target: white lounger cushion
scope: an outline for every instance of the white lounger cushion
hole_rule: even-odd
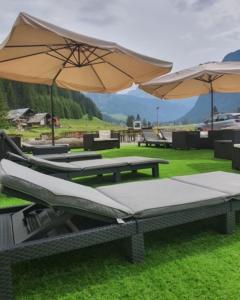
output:
[[[193,175],[172,177],[172,179],[182,182],[190,184],[196,185],[210,189],[223,192],[233,197],[234,195],[235,197],[240,196],[240,175],[238,174],[219,171],[215,171],[217,172],[212,172]]]
[[[157,180],[150,180],[142,182],[134,182],[102,187],[96,189],[116,201],[120,204],[129,207],[134,213],[134,217],[145,217],[158,215],[179,210],[187,209],[207,205],[212,205],[224,202],[228,200],[227,194],[192,185],[168,179],[161,179]]]

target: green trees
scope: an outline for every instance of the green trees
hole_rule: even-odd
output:
[[[216,105],[214,105],[213,110],[214,115],[215,114],[218,114],[218,109]]]
[[[9,109],[23,108],[27,107],[31,108],[36,112],[50,112],[50,91],[48,87],[43,85],[28,84],[17,82],[5,80],[0,80],[0,94],[4,94],[3,101]],[[62,118],[73,119],[79,119],[86,115],[90,116],[92,118],[94,116],[98,118],[102,119],[101,113],[95,104],[92,100],[81,93],[57,88],[58,87],[54,86],[53,91],[54,107],[55,115]]]
[[[132,126],[133,128],[133,122],[135,121],[135,117],[133,115],[129,115],[127,118],[126,123],[127,126],[131,128]]]

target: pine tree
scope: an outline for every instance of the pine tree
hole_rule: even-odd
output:
[[[216,114],[218,114],[218,110],[216,105],[214,105],[213,109],[213,113]]]
[[[50,112],[51,110],[50,91],[48,86],[42,85],[32,84],[28,84],[17,82],[5,80],[0,80],[0,92],[4,93],[6,101],[8,105],[9,109],[23,108],[28,107],[34,110],[36,113],[41,112]],[[81,118],[86,114],[102,119],[102,115],[98,108],[92,100],[84,95],[78,92],[68,90],[60,89],[55,86],[53,88],[53,95],[54,107],[55,115],[64,118],[73,118],[77,119]]]
[[[133,115],[129,115],[127,118],[127,119],[126,123],[128,127],[133,127],[133,123],[135,120],[134,116]]]
[[[145,127],[147,126],[147,122],[145,118],[144,118],[142,122],[142,126]]]

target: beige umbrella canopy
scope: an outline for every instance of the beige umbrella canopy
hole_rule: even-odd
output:
[[[141,89],[153,95],[163,99],[170,99],[185,98],[204,94],[211,93],[211,105],[212,127],[213,130],[213,93],[216,92],[225,93],[240,92],[240,62],[212,62],[203,64],[177,72],[161,76],[150,81],[140,85]]]
[[[172,67],[172,63],[156,59],[139,54],[118,45],[118,44],[97,39],[78,34],[33,17],[25,13],[20,13],[14,24],[10,33],[0,47],[0,78],[2,78],[30,83],[45,84],[51,86],[55,84],[60,87],[78,91],[109,93],[115,92],[129,87],[134,83],[141,83],[170,71]]]

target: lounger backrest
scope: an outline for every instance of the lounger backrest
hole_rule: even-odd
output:
[[[99,130],[99,138],[104,140],[105,139],[110,139],[111,137],[111,131],[109,130]]]
[[[43,203],[47,206],[58,208],[67,212],[73,212],[80,215],[84,213],[84,215],[88,214],[112,219],[132,217],[132,212],[128,207],[121,204],[100,192],[90,187],[85,186],[51,176],[43,174],[31,169],[5,159],[0,162],[0,182],[3,187],[26,195],[27,200],[30,196],[34,198],[36,203]]]
[[[152,130],[153,129],[144,129],[143,131],[143,135],[145,140],[158,140],[160,139],[159,135]]]
[[[25,154],[22,151],[14,142],[5,132],[4,130],[0,130],[1,149],[2,154],[3,152],[8,153],[6,152],[10,151],[18,155],[22,156]]]
[[[168,140],[172,140],[172,131],[168,131],[164,130],[161,129],[160,132],[163,138],[163,139]]]
[[[82,169],[79,162],[77,166],[74,166],[73,164],[65,162],[59,162],[51,161],[41,158],[37,156],[27,155],[24,156],[27,157],[28,161],[29,164],[42,169],[50,170],[56,172],[67,171],[72,170],[72,171],[76,170],[80,171]]]

